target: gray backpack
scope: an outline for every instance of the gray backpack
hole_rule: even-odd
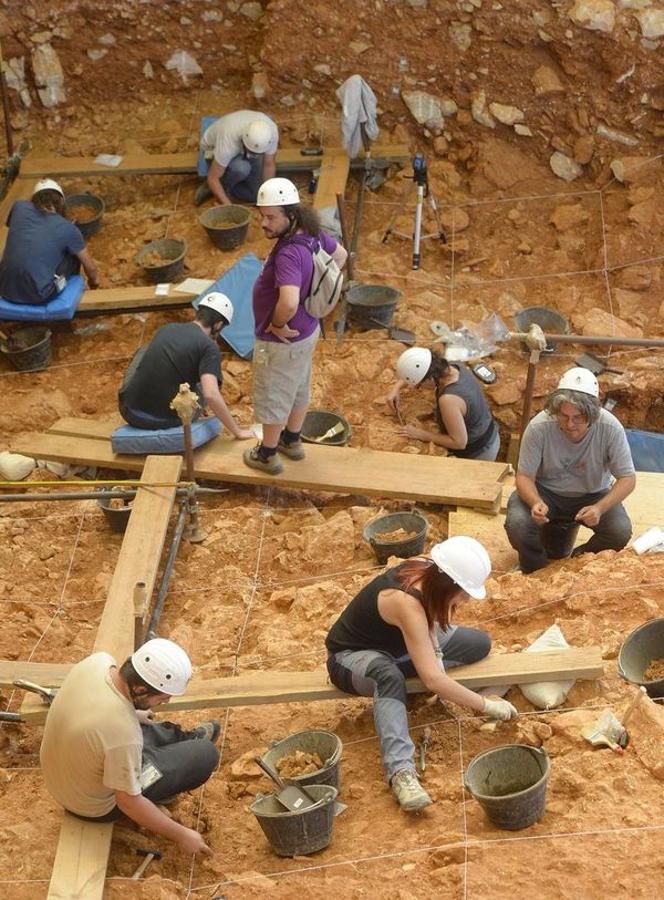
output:
[[[329,315],[335,308],[341,295],[343,280],[342,272],[332,256],[323,248],[317,239],[312,250],[311,239],[295,235],[288,243],[296,243],[305,246],[312,253],[313,267],[313,273],[310,291],[304,302],[305,308],[309,314],[317,318],[322,319]]]

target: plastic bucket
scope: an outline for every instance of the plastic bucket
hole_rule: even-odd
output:
[[[338,791],[333,787],[326,785],[314,785],[307,788],[308,793],[318,802],[304,811],[290,811],[285,809],[274,795],[259,796],[250,807],[274,851],[280,856],[288,857],[313,853],[328,846],[331,840],[335,815],[335,801]]]
[[[527,332],[531,324],[538,324],[545,333],[556,334],[569,334],[569,321],[559,313],[548,308],[536,306],[522,309],[513,316],[518,331]],[[553,353],[556,347],[555,343],[547,342],[545,353]],[[522,342],[521,347],[524,352],[531,352],[526,343]]]
[[[546,791],[550,770],[550,762],[546,750],[518,744],[499,747],[486,751],[474,757],[467,768],[464,780],[465,787],[481,805],[491,822],[498,827],[507,830],[519,830],[536,823],[544,814],[546,802]]]
[[[113,489],[107,491],[103,491],[101,496],[97,499],[98,505],[102,510],[112,530],[118,533],[123,533],[126,529],[132,509],[131,502],[123,498],[123,506],[112,507],[112,501],[120,499],[116,497]]]
[[[144,269],[148,280],[152,283],[169,282],[181,276],[184,270],[184,259],[186,251],[186,243],[182,240],[166,238],[148,243],[135,257],[136,263]]]
[[[41,327],[27,327],[12,331],[9,343],[3,340],[0,344],[0,350],[6,357],[15,369],[22,371],[38,371],[47,368],[52,358],[51,333],[49,329]]]
[[[396,306],[401,296],[401,291],[390,287],[377,285],[354,285],[347,291],[347,300],[350,320],[363,328],[369,330],[388,327],[391,323]]]
[[[306,442],[340,446],[345,445],[349,442],[352,435],[352,428],[349,422],[342,416],[334,412],[326,410],[309,410],[306,415],[301,431],[302,440]],[[339,424],[343,425],[343,431],[323,441],[318,440],[327,432]]]
[[[401,558],[410,558],[423,552],[429,524],[424,516],[416,512],[399,512],[380,516],[367,523],[363,530],[363,537],[372,546],[379,565],[384,565],[390,556],[397,556]],[[409,536],[401,540],[382,540],[381,535],[392,533],[402,528]]]
[[[653,660],[664,658],[664,618],[659,618],[646,623],[631,632],[623,643],[618,656],[618,671],[621,677],[631,683],[644,686],[650,697],[656,698],[664,696],[664,678],[648,682],[644,678],[644,673]]]
[[[65,202],[68,217],[72,220],[86,240],[93,236],[100,228],[103,214],[105,210],[105,205],[102,198],[89,193],[71,195],[67,197]],[[72,218],[72,212],[77,208],[84,208],[85,215],[79,222],[74,214]]]
[[[340,763],[343,747],[341,740],[333,733],[325,731],[311,730],[297,733],[275,744],[263,757],[269,765],[278,770],[278,761],[298,751],[317,754],[323,762],[323,766],[314,772],[291,777],[282,775],[283,782],[295,784],[299,786],[318,785],[327,785],[333,787],[338,791],[340,787]]]
[[[251,213],[247,208],[237,205],[222,205],[206,209],[199,217],[199,221],[216,247],[223,250],[233,249],[241,245],[245,240],[247,236]]]

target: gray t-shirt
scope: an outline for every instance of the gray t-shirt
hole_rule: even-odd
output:
[[[227,168],[233,158],[244,153],[242,135],[252,122],[258,120],[264,121],[270,126],[272,133],[270,143],[266,151],[266,155],[272,155],[277,152],[278,142],[278,129],[275,123],[263,112],[249,110],[240,110],[223,116],[218,119],[207,128],[202,138],[201,147],[208,159],[211,155],[220,166]]]
[[[611,485],[611,476],[617,478],[633,475],[635,470],[624,429],[618,420],[608,411],[601,409],[599,418],[589,429],[583,440],[578,443],[571,442],[560,429],[556,418],[543,411],[537,414],[529,423],[523,435],[519,455],[518,472],[536,479],[537,483],[554,493],[565,496],[579,496],[608,489]]]

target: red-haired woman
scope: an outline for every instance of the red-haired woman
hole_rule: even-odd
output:
[[[491,571],[490,559],[484,547],[471,537],[456,536],[433,546],[430,558],[414,558],[386,571],[367,584],[353,599],[330,630],[326,639],[328,673],[333,684],[345,692],[374,698],[374,717],[386,777],[401,808],[415,813],[433,802],[418,782],[414,760],[415,748],[408,731],[405,678],[415,676],[442,699],[456,703],[495,719],[506,720],[516,716],[518,711],[507,701],[488,699],[462,686],[445,674],[444,668],[478,661],[489,653],[491,642],[489,635],[476,629],[452,626],[451,619],[457,607],[471,597],[480,600],[486,597],[485,582]]]

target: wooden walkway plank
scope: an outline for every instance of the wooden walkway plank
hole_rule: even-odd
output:
[[[47,896],[47,900],[101,900],[104,890],[107,864],[112,840],[113,823],[97,824],[80,820],[65,811],[63,818],[60,835]]]
[[[186,694],[180,697],[173,697],[163,711],[187,710],[297,702],[308,702],[341,699],[350,697],[330,684],[325,669],[306,672],[272,671],[251,671],[232,677],[192,680]],[[604,667],[600,647],[590,646],[548,651],[494,654],[476,663],[451,669],[447,673],[452,679],[472,689],[492,685],[535,683],[541,681],[596,679],[603,675]],[[40,703],[26,715],[26,720],[36,723],[45,721],[46,707]],[[407,679],[407,689],[410,694],[427,692],[419,679]]]
[[[86,290],[77,309],[77,314],[97,314],[107,312],[139,311],[143,309],[152,311],[165,309],[182,308],[190,305],[198,294],[175,291],[171,286],[168,296],[155,296],[155,285],[139,285],[131,287],[90,290]]]
[[[320,167],[320,174],[313,202],[314,209],[320,210],[327,207],[337,207],[336,194],[344,195],[350,168],[350,160],[347,154],[323,157]]]
[[[45,687],[59,687],[70,669],[71,664],[58,664],[4,660],[0,660],[0,687],[12,687],[15,680],[20,679],[31,681]]]
[[[284,460],[284,473],[275,477],[246,466],[241,458],[247,443],[221,437],[195,452],[196,477],[208,480],[250,484],[265,484],[304,489],[407,499],[446,505],[478,507],[493,510],[500,498],[501,488],[499,481],[507,470],[507,464],[408,454],[362,448],[307,446],[307,459],[299,461]],[[113,455],[109,438],[115,424],[90,420],[63,419],[56,423],[48,433],[22,436],[13,441],[11,449],[32,457],[133,471],[142,470],[143,456]]]

